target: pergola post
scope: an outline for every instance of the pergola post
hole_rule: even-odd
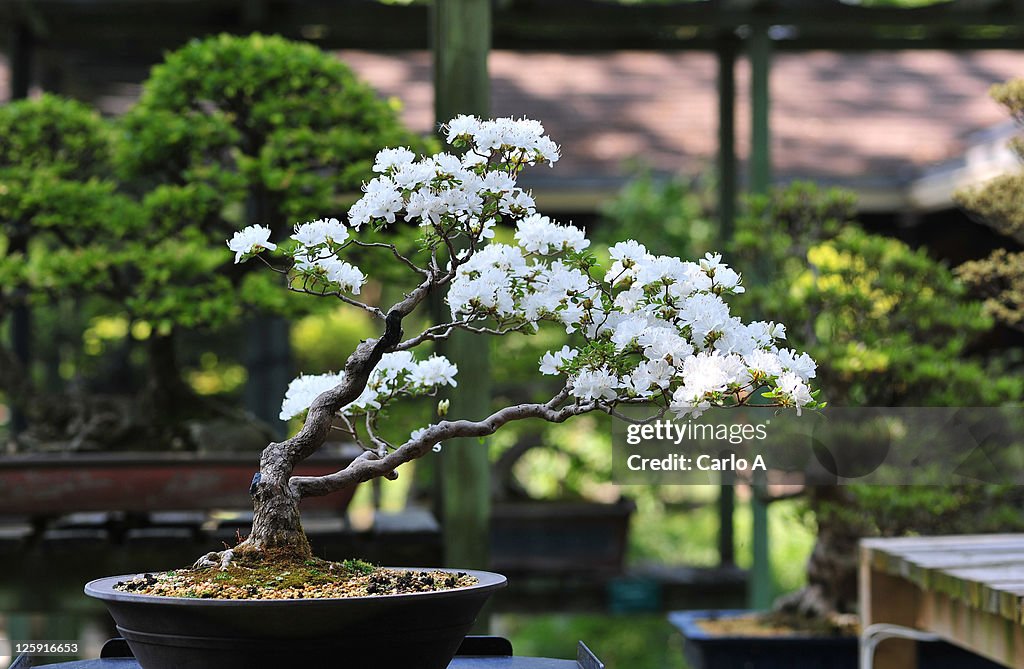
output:
[[[734,232],[736,212],[738,163],[735,144],[735,103],[736,95],[735,66],[737,51],[737,41],[731,33],[720,37],[716,51],[718,66],[718,123],[717,186],[719,231],[718,238],[719,244],[727,244]]]
[[[12,100],[24,99],[28,97],[31,85],[33,62],[33,35],[29,26],[21,21],[15,21],[10,30],[8,59],[10,71],[10,88]],[[10,336],[13,353],[28,373],[31,360],[31,342],[32,334],[31,313],[25,305],[13,307],[10,324]],[[25,418],[19,410],[11,409],[11,430],[15,435],[28,427]],[[11,252],[24,252],[27,248],[28,240],[26,236],[15,231],[9,240]]]
[[[757,194],[768,194],[771,184],[770,123],[770,65],[772,46],[767,25],[755,26],[748,40],[748,49],[751,71],[751,115],[750,192]],[[772,582],[769,552],[769,539],[767,506],[758,493],[759,486],[756,482],[751,493],[753,562],[749,594],[751,608],[764,609],[770,607],[772,600]]]
[[[434,0],[432,17],[435,84],[435,117],[438,125],[459,114],[489,116],[490,96],[487,60],[491,42],[491,0]],[[439,459],[440,489],[446,564],[466,568],[487,568],[489,559],[490,471],[487,445],[479,440],[466,438],[445,442]],[[450,395],[450,416],[458,418],[481,419],[491,411],[489,341],[457,330],[444,346],[445,353],[458,367],[458,386]]]
[[[735,145],[735,100],[736,96],[735,67],[737,51],[737,42],[733,33],[724,33],[719,39],[716,52],[718,64],[718,142],[719,146],[717,163],[718,229],[718,248],[727,248],[735,230],[738,162]],[[735,489],[729,480],[720,485],[718,550],[720,565],[731,565],[735,563],[734,521]]]
[[[772,45],[767,26],[759,26],[754,29],[748,40],[748,48],[751,72],[751,148],[750,159],[750,189],[753,193],[766,194],[771,187],[771,160],[769,119],[770,115],[770,91],[769,86]]]

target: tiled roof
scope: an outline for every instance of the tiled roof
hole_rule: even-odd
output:
[[[1005,120],[1002,110],[986,96],[990,84],[1024,74],[1024,52],[980,52],[960,54],[932,51],[848,54],[821,52],[777,54],[773,60],[771,84],[772,100],[773,163],[779,177],[805,177],[864,185],[906,181],[925,166],[960,154],[969,134]],[[639,158],[657,170],[694,172],[711,163],[717,142],[716,63],[712,55],[691,52],[673,53],[633,52],[585,54],[495,52],[491,54],[492,110],[495,115],[524,115],[542,120],[553,137],[564,146],[564,160],[544,179],[573,181],[620,176],[629,161]],[[427,131],[433,122],[430,54],[421,52],[392,54],[346,51],[339,56],[385,95],[402,100],[405,120],[416,130]],[[745,156],[749,129],[748,66],[742,59],[737,67],[739,152]]]
[[[849,54],[822,52],[776,54],[771,68],[773,161],[777,178],[812,178],[882,194],[881,209],[892,209],[906,194],[908,183],[930,166],[963,155],[970,135],[1007,120],[1001,109],[986,96],[990,85],[1024,73],[1024,52],[996,51],[966,53],[909,51]],[[490,58],[493,114],[539,118],[563,148],[563,159],[554,169],[537,172],[525,179],[543,190],[588,191],[589,202],[615,188],[638,160],[660,172],[698,173],[712,164],[717,143],[716,63],[712,55],[698,52],[663,52],[559,53],[494,51]],[[416,131],[429,132],[433,123],[431,54],[424,52],[394,52],[340,51],[338,55],[385,96],[401,100],[405,121]],[[737,143],[741,157],[747,154],[749,126],[749,68],[742,58],[737,66]],[[96,102],[107,113],[124,112],[138,94],[138,85],[109,86]],[[8,71],[0,56],[0,101],[8,97]]]

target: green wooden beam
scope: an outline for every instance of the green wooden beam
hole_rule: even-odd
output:
[[[766,28],[758,28],[753,31],[748,40],[748,50],[751,72],[751,129],[750,174],[750,190],[755,193],[767,193],[771,184],[771,143],[769,131],[770,111],[770,68],[772,52],[772,42]]]
[[[900,48],[904,38],[908,48],[926,48],[911,36],[918,32],[951,31],[960,34],[967,28],[981,26],[1019,27],[1018,0],[971,0],[911,9],[871,8],[824,1],[797,8],[758,0],[725,0],[716,3],[620,4],[590,0],[561,0],[557,3],[519,0],[498,3],[493,19],[494,48],[570,51],[634,49],[715,50],[718,33],[745,26],[792,25],[801,38],[781,48],[803,50],[802,36],[821,41],[840,27],[840,36],[854,48]],[[247,32],[255,24],[272,27],[273,31],[292,38],[307,39],[325,48],[410,49],[425,48],[428,43],[428,7],[422,4],[399,5],[359,0],[335,0],[329,3],[308,0],[164,0],[34,0],[30,3],[0,3],[0,23],[6,26],[27,16],[26,7],[48,28],[47,42],[51,49],[123,49],[125,43],[157,58],[162,50],[175,47],[193,37],[222,31]],[[951,49],[1014,48],[1001,37],[991,42],[982,39],[950,42]],[[878,44],[876,40],[879,26],[898,36]]]
[[[483,117],[489,116],[490,94],[487,60],[491,42],[491,0],[435,0],[432,17],[435,76],[435,119],[440,124],[459,114],[473,114]],[[475,439],[445,441],[440,458],[441,503],[446,564],[466,568],[486,568],[489,560],[490,472],[487,444]],[[458,386],[451,394],[450,416],[454,418],[481,419],[491,412],[489,342],[484,338],[460,331],[454,333],[445,346],[445,354],[459,367]]]
[[[751,121],[750,190],[755,193],[767,193],[771,187],[770,86],[770,69],[772,50],[772,43],[766,27],[754,28],[748,40],[748,49],[751,71]],[[767,609],[771,604],[773,591],[769,553],[769,537],[767,519],[767,507],[758,494],[758,485],[751,492],[753,562],[750,583],[750,606],[755,609]]]
[[[737,201],[737,181],[738,163],[735,145],[735,100],[736,96],[735,65],[738,47],[738,41],[733,33],[724,33],[716,50],[718,63],[718,141],[719,145],[717,165],[718,215],[719,224],[718,233],[719,249],[726,249],[730,243],[734,233]],[[735,563],[734,517],[735,501],[735,489],[732,480],[722,480],[718,502],[719,524],[718,547],[720,565],[731,565]]]
[[[734,230],[736,212],[738,163],[735,144],[735,104],[736,94],[735,65],[738,45],[734,35],[728,34],[723,36],[717,49],[718,71],[718,144],[717,175],[719,232],[718,236],[720,249],[730,242]]]

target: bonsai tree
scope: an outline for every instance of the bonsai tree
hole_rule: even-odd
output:
[[[132,253],[143,254],[146,248],[131,241],[143,239],[145,226],[133,201],[117,192],[117,183],[109,178],[112,168],[111,129],[93,110],[75,102],[44,94],[39,99],[18,101],[0,108],[0,320],[5,331],[16,309],[47,308],[73,301],[80,312],[120,302],[133,280],[124,269]],[[32,437],[37,441],[63,438],[70,430],[84,440],[93,429],[117,433],[124,423],[117,418],[121,407],[109,405],[108,399],[78,395],[71,401],[43,387],[36,375],[19,360],[10,342],[0,339],[0,390],[37,430]]]
[[[762,268],[766,278],[751,287],[746,305],[753,314],[768,313],[786,320],[790,339],[818,361],[816,381],[834,404],[845,406],[990,406],[1018,400],[1022,391],[1020,380],[971,355],[973,341],[993,326],[981,303],[969,298],[966,287],[942,264],[897,240],[865,232],[854,223],[854,197],[839,189],[821,190],[809,183],[798,183],[763,198],[753,199],[748,214],[738,222],[734,257]],[[958,487],[812,486],[808,488],[808,504],[815,513],[819,535],[807,568],[808,587],[777,602],[777,608],[819,618],[855,611],[857,597],[857,540],[866,535],[978,528],[979,510],[998,501],[1009,504],[1016,494],[1012,488],[993,486]]]
[[[4,286],[0,291],[0,321],[16,306],[31,303],[42,314],[62,300],[74,300],[83,316],[117,317],[145,346],[145,380],[128,379],[117,389],[122,397],[82,392],[80,402],[50,401],[50,411],[38,410],[37,391],[8,348],[0,347],[5,360],[0,386],[33,421],[21,443],[55,442],[73,447],[114,448],[148,442],[159,449],[196,447],[195,426],[231,421],[231,442],[264,444],[270,433],[231,406],[197,396],[183,378],[175,344],[181,333],[223,329],[255,315],[293,315],[310,311],[310,303],[277,289],[264,273],[253,273],[223,257],[222,239],[251,219],[274,221],[278,229],[310,212],[339,208],[370,174],[375,153],[387,143],[421,144],[401,127],[395,110],[333,57],[309,45],[256,35],[245,38],[223,36],[191,43],[155,68],[136,107],[111,126],[85,106],[49,96],[0,108],[0,168],[5,189],[0,194],[0,220],[4,220]],[[121,349],[138,346],[129,339]]]
[[[221,239],[254,220],[268,223],[277,235],[314,212],[339,209],[370,175],[375,153],[387,144],[423,145],[421,141],[403,128],[393,105],[381,99],[336,58],[311,45],[257,34],[246,37],[223,35],[189,43],[153,69],[137,104],[121,119],[117,156],[118,171],[130,191],[139,199],[150,228],[163,234],[159,249],[168,251],[167,261],[136,285],[131,304],[139,316],[159,325],[150,344],[152,358],[162,361],[159,377],[166,388],[161,404],[166,408],[192,400],[190,391],[180,380],[174,345],[175,330],[186,328],[217,328],[256,315],[293,315],[309,310],[309,303],[277,290],[267,276],[224,260]]]
[[[225,569],[239,556],[309,558],[310,552],[297,509],[301,498],[328,494],[374,478],[397,476],[398,467],[436,450],[446,439],[488,435],[514,420],[537,419],[557,423],[594,411],[617,415],[622,405],[645,404],[654,407],[657,415],[697,416],[712,406],[736,406],[755,401],[796,409],[820,407],[808,383],[816,365],[809,356],[778,346],[786,329],[773,322],[744,323],[732,315],[725,299],[744,291],[739,275],[711,253],[697,263],[652,254],[630,239],[612,246],[610,267],[599,269],[583,231],[536,214],[531,196],[515,184],[525,166],[555,163],[560,152],[536,121],[459,116],[443,128],[448,141],[458,152],[419,158],[406,147],[378,152],[373,168],[379,175],[363,186],[364,196],[350,208],[347,224],[325,218],[297,226],[279,248],[269,227],[252,224],[227,241],[237,263],[257,256],[282,276],[290,290],[338,299],[375,317],[382,334],[362,342],[347,358],[339,374],[298,377],[287,390],[282,416],[306,414],[303,426],[292,438],[266,446],[253,484],[254,516],[251,534],[235,548],[202,556],[195,566]],[[461,329],[487,336],[536,331],[543,325],[561,328],[575,337],[574,344],[542,355],[540,373],[563,378],[562,388],[546,401],[506,406],[487,416],[450,418],[418,428],[394,443],[381,436],[380,423],[389,405],[404,397],[428,395],[441,386],[456,384],[456,369],[446,358],[413,353]],[[372,251],[406,271],[409,289],[399,301],[384,307],[359,300],[367,274],[345,258],[357,250]],[[295,465],[323,445],[335,425],[365,450],[345,469],[322,477],[292,476]],[[451,319],[410,334],[402,326],[432,293],[446,290]],[[380,235],[403,224],[419,230],[420,247],[408,255]],[[514,246],[492,241],[496,225],[515,224]]]
[[[957,269],[958,275],[984,297],[986,310],[1001,323],[1018,330],[1024,330],[1024,252],[999,249],[986,258],[965,263]],[[1024,245],[1024,209],[1020,206],[1024,199],[1024,171],[996,177],[983,185],[957,193],[956,198],[959,204],[977,216],[994,230],[1019,245]],[[1018,123],[1024,124],[1024,80],[1018,79],[992,87],[991,96],[1005,108]],[[1017,154],[1024,159],[1024,138],[1019,137],[1010,143]]]

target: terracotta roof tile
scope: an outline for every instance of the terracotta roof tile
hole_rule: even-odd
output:
[[[820,52],[775,55],[772,73],[773,160],[778,174],[853,182],[903,180],[925,165],[959,154],[969,133],[1005,120],[1000,108],[986,97],[990,84],[1024,74],[1024,54],[1012,52],[977,52],[965,54],[932,51],[847,54]],[[639,158],[658,170],[696,172],[713,158],[716,142],[716,64],[711,54],[623,52],[604,54],[519,53],[499,51],[491,54],[492,108],[495,115],[524,115],[542,120],[554,138],[566,147],[564,162],[550,176],[551,180],[611,176],[623,173],[624,165]],[[429,54],[420,52],[395,54],[343,51],[339,55],[385,95],[397,97],[405,103],[404,119],[414,128],[425,132],[432,125],[432,77]],[[745,156],[749,129],[749,67],[742,59],[737,67],[738,149]]]

